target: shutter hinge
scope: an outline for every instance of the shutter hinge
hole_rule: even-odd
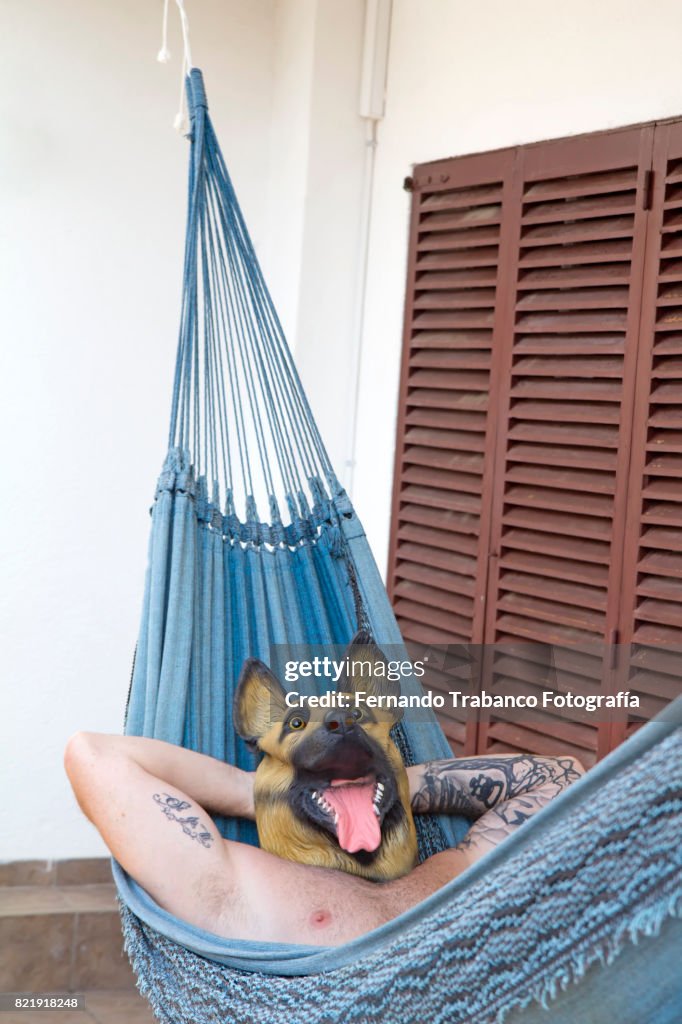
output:
[[[414,189],[414,179],[410,176],[405,176],[403,183],[403,188],[405,191],[412,192]]]
[[[652,210],[653,185],[654,181],[654,172],[650,170],[645,171],[643,187],[643,210]]]

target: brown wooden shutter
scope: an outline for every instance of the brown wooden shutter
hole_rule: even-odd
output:
[[[646,718],[681,691],[682,635],[682,121],[555,141],[416,167],[412,217],[389,579],[397,616],[407,639],[427,643],[485,642],[482,686],[533,694],[551,684],[585,694],[629,689],[640,696]],[[556,715],[540,710],[515,721],[497,714],[466,725],[449,714],[443,723],[454,749],[572,751],[588,764],[625,737],[639,719],[595,726],[596,717],[586,712]],[[560,673],[553,677],[547,662],[550,644]]]
[[[643,715],[648,718],[682,691],[682,445],[682,123],[657,125],[654,148],[652,206],[648,235],[633,436],[631,480],[624,559],[624,580],[620,632],[624,644],[634,644],[631,653],[624,647],[621,653],[624,671],[619,683],[640,697]],[[634,714],[628,726],[619,723],[613,728],[612,743],[620,742],[637,721]]]
[[[522,207],[516,265],[508,271],[515,284],[515,303],[506,334],[497,457],[486,634],[487,644],[504,644],[509,653],[495,653],[489,685],[502,681],[504,692],[536,693],[553,685],[584,693],[604,692],[610,684],[610,663],[604,656],[604,638],[615,639],[621,576],[621,548],[624,517],[646,220],[644,193],[651,157],[652,129],[638,129],[526,147],[517,165],[522,179]],[[597,728],[594,714],[577,710],[568,715],[540,709],[526,712],[518,725],[493,716],[482,727],[478,745],[484,750],[515,749],[549,754],[560,746],[590,765],[610,740],[608,726]],[[541,644],[553,644],[557,678],[548,673]]]
[[[415,172],[410,233],[410,248],[394,484],[393,522],[388,587],[405,640],[426,644],[482,641],[491,489],[496,381],[491,370],[499,343],[504,315],[499,279],[506,259],[505,240],[514,151],[500,152],[430,165]],[[465,743],[465,725],[453,713],[442,721],[449,739],[457,749]],[[469,749],[475,744],[475,722],[469,730]]]

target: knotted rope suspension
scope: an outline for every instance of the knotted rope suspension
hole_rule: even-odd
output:
[[[312,415],[263,276],[210,120],[201,73],[194,67],[187,80],[193,158],[190,163],[188,228],[185,255],[182,312],[168,445],[192,452],[195,469],[213,485],[213,501],[221,490],[232,513],[236,489],[242,493],[247,519],[256,517],[255,462],[266,489],[271,519],[278,522],[280,500],[284,498],[292,518],[307,511],[307,492],[315,502],[340,490]]]

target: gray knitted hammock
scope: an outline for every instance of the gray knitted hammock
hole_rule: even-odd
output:
[[[239,941],[207,933],[167,913],[115,863],[126,947],[142,990],[162,1022],[339,1023],[475,1022],[548,1020],[542,1005],[553,999],[551,1021],[680,1024],[678,963],[682,960],[681,800],[682,760],[679,701],[662,721],[652,722],[475,866],[423,902],[384,926],[344,946],[332,948]],[[182,313],[174,384],[168,450],[154,500],[144,603],[126,720],[127,733],[162,738],[252,770],[255,757],[235,735],[230,715],[236,678],[247,656],[269,660],[271,644],[346,644],[359,626],[369,629],[381,647],[403,643],[358,517],[334,474],[287,347],[210,121],[201,74],[194,68],[188,78],[191,149]],[[423,720],[400,723],[395,737],[407,764],[450,755],[449,747],[435,719]],[[421,858],[460,841],[467,825],[459,818],[417,818]],[[221,818],[216,822],[224,837],[256,843],[253,823]],[[403,681],[403,693],[420,693],[418,680]]]

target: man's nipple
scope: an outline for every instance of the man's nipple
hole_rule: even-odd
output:
[[[311,925],[316,928],[324,928],[330,925],[332,921],[332,916],[330,911],[326,909],[317,909],[310,914],[310,921]]]

